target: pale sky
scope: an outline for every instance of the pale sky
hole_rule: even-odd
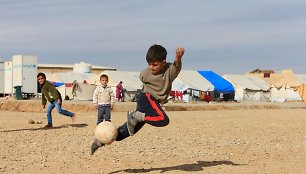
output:
[[[113,67],[123,71],[139,71],[147,66],[145,56],[148,48],[153,44],[162,44],[168,51],[167,61],[173,62],[176,47],[184,47],[186,52],[183,58],[183,69],[194,70],[212,70],[220,74],[239,73],[244,73],[258,68],[279,70],[286,69],[292,69],[297,73],[306,73],[306,0],[171,0],[131,0],[127,1],[111,0],[0,0],[0,58],[6,61],[11,60],[12,56],[18,54],[38,56],[38,63],[45,64],[73,64],[82,61],[95,65]]]

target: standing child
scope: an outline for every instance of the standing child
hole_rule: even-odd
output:
[[[94,92],[93,97],[93,102],[95,106],[98,111],[98,114],[97,125],[105,120],[106,121],[111,121],[111,117],[110,110],[114,109],[113,108],[115,99],[113,91],[110,86],[106,85],[108,84],[108,76],[104,74],[103,73],[100,77],[100,81],[101,85],[97,86]]]
[[[71,117],[72,121],[72,123],[74,123],[76,119],[76,114],[73,113],[62,109],[62,100],[60,92],[55,88],[53,84],[47,81],[46,82],[46,77],[44,73],[39,73],[37,76],[38,83],[41,88],[42,96],[42,103],[44,110],[47,102],[48,100],[50,103],[46,112],[47,114],[47,116],[48,124],[44,127],[49,128],[53,127],[52,120],[52,110],[56,107],[57,112],[65,116]]]
[[[181,60],[184,54],[185,50],[184,48],[176,48],[176,57],[173,63],[166,63],[167,52],[165,48],[160,45],[154,45],[149,48],[146,57],[149,66],[140,73],[140,79],[143,84],[143,92],[139,96],[137,100],[137,106],[136,111],[128,112],[127,117],[127,122],[118,128],[118,135],[116,141],[120,141],[128,137],[133,135],[141,129],[145,123],[147,123],[153,126],[160,127],[167,126],[169,123],[169,118],[163,110],[160,104],[163,104],[167,102],[167,99],[172,87],[172,83],[178,75],[181,70],[182,66]],[[105,145],[95,139],[91,145],[91,155],[100,147]]]

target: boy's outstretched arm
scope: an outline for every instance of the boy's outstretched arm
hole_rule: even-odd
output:
[[[184,48],[177,48],[176,51],[176,58],[174,64],[175,66],[179,66],[181,64],[181,60],[184,54],[185,50]]]

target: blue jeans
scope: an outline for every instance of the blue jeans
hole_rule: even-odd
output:
[[[98,105],[98,116],[97,125],[102,122],[103,122],[103,120],[107,121],[111,121],[110,110],[110,105]]]
[[[58,113],[66,116],[71,117],[75,114],[73,113],[62,109],[61,104],[59,104],[55,101],[53,101],[48,107],[46,113],[47,111],[47,116],[48,124],[52,124],[52,114],[51,114],[53,109],[54,109],[55,106]]]

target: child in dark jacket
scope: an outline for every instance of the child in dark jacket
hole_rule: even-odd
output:
[[[76,119],[76,114],[73,113],[66,110],[63,110],[61,106],[62,106],[62,100],[60,92],[55,88],[53,84],[47,81],[46,80],[46,75],[43,73],[39,73],[37,76],[37,80],[39,85],[41,89],[42,95],[42,105],[45,110],[47,101],[50,103],[46,111],[48,123],[48,124],[44,127],[49,128],[53,127],[52,120],[52,111],[56,106],[56,109],[58,113],[72,118],[72,123],[74,123]]]

